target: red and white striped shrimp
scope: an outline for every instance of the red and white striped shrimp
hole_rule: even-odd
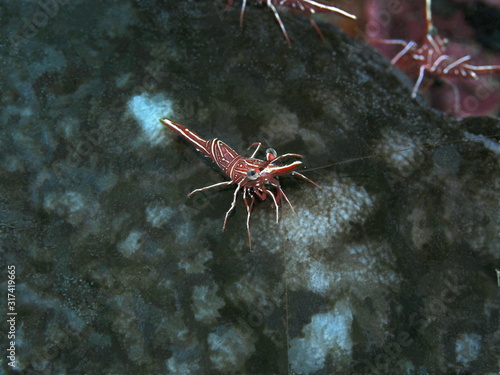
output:
[[[397,64],[403,56],[408,56],[420,64],[418,79],[412,91],[412,97],[416,97],[417,94],[426,72],[438,77],[457,77],[478,79],[478,75],[500,72],[500,65],[495,65],[477,66],[469,63],[472,58],[469,54],[456,59],[446,54],[446,49],[447,41],[443,39],[438,35],[428,33],[425,38],[424,42],[420,45],[412,41],[408,42],[401,40],[382,40],[374,41],[389,44],[398,44],[405,47],[390,61],[393,65]]]
[[[226,144],[218,139],[206,140],[187,128],[167,118],[161,118],[160,122],[178,134],[192,145],[201,153],[212,160],[230,180],[193,190],[188,196],[216,187],[236,185],[231,205],[225,216],[222,229],[224,232],[229,215],[235,209],[238,193],[242,192],[243,199],[247,212],[246,224],[249,244],[251,248],[250,217],[256,198],[263,201],[270,197],[275,208],[277,223],[279,219],[279,203],[282,198],[286,201],[293,211],[293,207],[280,185],[279,177],[286,174],[299,177],[320,188],[317,184],[302,174],[294,171],[303,164],[299,159],[288,164],[281,161],[288,157],[302,158],[299,154],[286,154],[278,156],[274,149],[266,149],[266,160],[254,158],[262,145],[259,141],[249,146],[256,148],[250,157],[245,157],[240,155]],[[464,138],[431,144],[422,144],[382,153],[376,153],[343,161],[303,170],[303,173],[315,171],[380,156],[388,156],[422,148],[465,142],[484,142],[484,138],[498,138],[498,134],[476,138],[472,135],[468,135]]]
[[[412,91],[412,97],[415,98],[426,74],[426,73],[437,78],[472,78],[476,80],[482,75],[496,72],[500,72],[500,65],[488,65],[482,66],[470,64],[472,57],[467,55],[457,58],[451,56],[447,54],[447,47],[448,41],[440,37],[432,23],[431,10],[431,0],[426,0],[425,14],[426,20],[426,34],[422,42],[408,41],[396,39],[378,39],[370,40],[370,42],[403,46],[403,49],[392,58],[391,62],[394,66],[405,57],[411,61],[405,61],[403,65],[413,62],[418,65],[418,77]],[[458,107],[460,101],[458,89],[454,84],[448,82],[454,91],[455,97],[455,113],[460,112]]]
[[[250,217],[255,201],[255,197],[264,200],[270,197],[275,207],[277,223],[279,219],[279,212],[278,203],[283,197],[293,211],[293,207],[281,187],[278,179],[280,175],[289,174],[302,178],[318,187],[318,185],[303,175],[295,171],[303,163],[297,160],[289,164],[279,164],[284,158],[295,157],[302,158],[300,154],[285,154],[277,157],[276,151],[272,149],[266,150],[266,161],[254,158],[262,144],[258,142],[252,144],[249,148],[257,146],[252,155],[248,158],[240,155],[226,144],[218,139],[206,140],[202,138],[197,134],[183,126],[166,118],[161,118],[160,122],[181,136],[205,156],[211,159],[230,180],[193,190],[189,195],[216,187],[232,185],[236,185],[232,203],[225,216],[222,230],[224,231],[229,215],[235,207],[238,194],[241,189],[247,212],[247,219],[246,223],[249,244],[251,248]]]
[[[307,15],[311,24],[315,29],[319,36],[324,40],[324,36],[316,23],[313,19],[312,16],[317,13],[336,13],[352,19],[356,19],[356,16],[341,9],[319,1],[311,0],[255,0],[259,3],[265,3],[272,11],[277,21],[288,44],[291,45],[290,39],[283,23],[279,15],[277,8],[283,8],[295,12]],[[243,19],[247,0],[243,0],[240,15],[240,26],[243,27]],[[233,0],[227,0],[226,8],[232,7]]]

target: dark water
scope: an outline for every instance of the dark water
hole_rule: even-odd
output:
[[[5,354],[14,340],[15,368],[4,354],[2,364],[5,373],[42,374],[492,374],[498,373],[498,239],[499,145],[494,136],[500,129],[498,118],[477,117],[455,120],[429,107],[424,97],[410,98],[412,82],[391,68],[385,57],[332,27],[321,26],[329,43],[322,43],[306,20],[283,17],[294,46],[287,47],[269,9],[248,7],[244,32],[238,27],[238,10],[222,12],[223,4],[206,1],[46,2],[43,6],[30,2],[4,2],[0,14],[7,39],[2,49],[2,91],[0,237],[3,281],[15,275],[10,306],[4,289],[2,348]],[[191,147],[157,121],[165,115],[209,139],[218,137],[246,157],[249,145],[258,141],[280,153],[301,153],[306,170],[333,163],[338,165],[303,173],[323,188],[292,177],[279,180],[296,213],[283,201],[278,225],[270,200],[256,204],[251,217],[252,249],[247,245],[246,214],[241,195],[223,233],[222,223],[233,198],[233,188],[210,190],[186,197],[193,189],[218,183],[225,179]]]

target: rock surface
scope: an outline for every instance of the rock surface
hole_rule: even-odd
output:
[[[223,12],[224,3],[185,1],[51,1],[40,4],[29,1],[7,2],[1,6],[2,35],[7,35],[8,49],[2,48],[2,126],[0,130],[0,240],[3,268],[16,266],[16,372],[26,374],[409,374],[493,374],[498,372],[498,291],[495,267],[499,260],[499,145],[492,135],[500,133],[499,118],[473,117],[458,121],[430,108],[423,98],[410,99],[411,81],[402,78],[378,52],[332,27],[320,25],[328,42],[321,42],[306,19],[282,16],[294,45],[288,48],[269,9],[247,6],[244,29],[239,29],[237,8]],[[253,248],[248,247],[245,228],[246,212],[240,198],[224,232],[220,232],[234,189],[212,190],[186,197],[192,189],[224,181],[195,151],[157,121],[165,115],[208,138],[219,138],[246,156],[248,145],[259,140],[280,153],[302,153],[307,168],[337,164],[305,174],[323,187],[323,191],[295,178],[282,178],[281,183],[296,212],[283,204],[278,225],[270,202],[258,203],[251,217]]]

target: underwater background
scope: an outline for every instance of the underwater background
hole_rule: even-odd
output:
[[[322,42],[306,18],[281,15],[293,45],[288,47],[270,9],[247,4],[243,29],[239,25],[240,2],[225,11],[225,1],[95,1],[1,1],[1,19],[0,236],[2,295],[1,373],[16,374],[499,374],[499,268],[500,121],[498,116],[455,118],[429,106],[427,93],[411,98],[414,81],[390,65],[390,61],[362,40],[351,37],[335,26],[318,23],[326,39]],[[247,243],[246,210],[240,197],[223,233],[222,223],[233,198],[234,188],[208,190],[186,197],[191,191],[226,179],[190,146],[157,120],[166,116],[208,139],[219,138],[244,156],[250,156],[248,146],[257,141],[281,153],[303,154],[304,174],[323,189],[293,177],[282,177],[281,184],[295,210],[282,203],[278,225],[270,200],[257,204],[251,216],[252,248]],[[498,94],[498,85],[488,96],[470,96],[481,103]],[[436,5],[453,9],[453,2],[439,1]],[[360,10],[364,2],[342,3]]]

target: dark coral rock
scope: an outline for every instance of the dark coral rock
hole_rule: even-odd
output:
[[[282,15],[293,44],[288,48],[269,8],[248,6],[243,30],[239,26],[237,7],[223,12],[223,2],[182,1],[109,1],[61,2],[45,25],[29,28],[41,6],[30,1],[4,4],[2,29],[12,45],[3,51],[2,110],[0,169],[0,238],[3,266],[16,265],[16,370],[23,373],[156,374],[282,373],[323,374],[410,374],[493,373],[497,371],[498,307],[495,266],[498,262],[498,138],[499,118],[473,117],[458,121],[430,108],[423,98],[410,99],[411,81],[402,81],[382,55],[336,28],[321,24],[327,42],[322,42],[306,20]],[[280,180],[296,212],[282,204],[278,225],[270,202],[257,203],[251,219],[253,249],[249,249],[246,237],[246,212],[240,198],[224,232],[220,232],[234,189],[211,190],[186,197],[194,188],[224,181],[211,164],[157,121],[165,115],[208,138],[218,137],[246,156],[248,145],[259,140],[280,153],[301,153],[307,169],[330,165],[307,173],[323,190],[291,177]]]

